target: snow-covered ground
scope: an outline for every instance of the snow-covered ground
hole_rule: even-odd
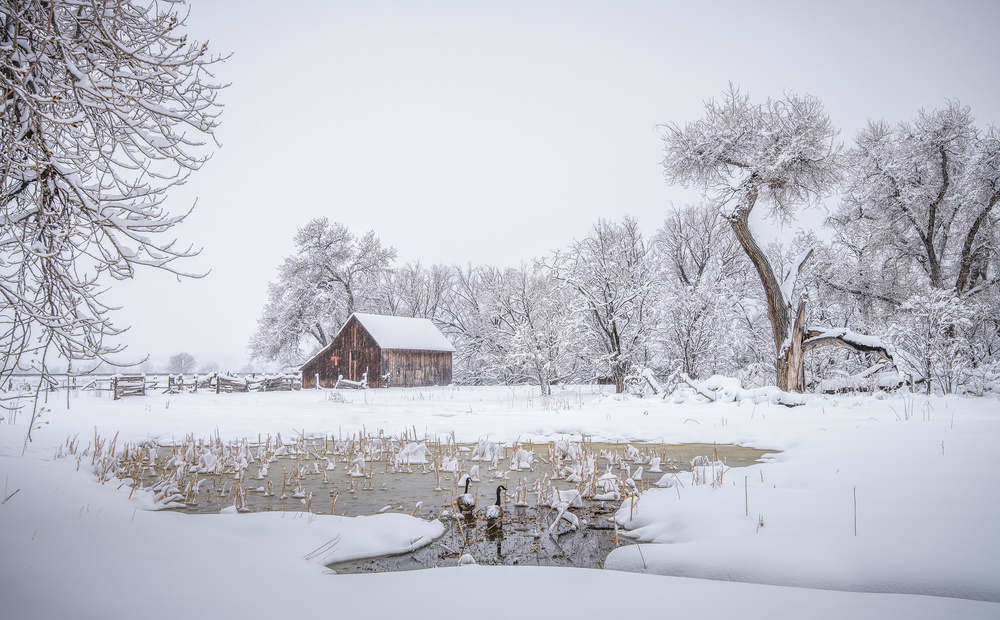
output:
[[[0,423],[0,472],[5,500],[0,507],[0,615],[11,618],[94,617],[267,617],[299,613],[376,617],[445,617],[462,610],[479,619],[542,613],[585,618],[613,615],[798,618],[1000,618],[999,468],[994,453],[1000,441],[1000,400],[911,396],[814,398],[797,408],[763,404],[674,403],[656,399],[619,398],[588,386],[565,389],[547,408],[533,388],[443,388],[375,390],[343,393],[351,403],[333,402],[327,392],[157,395],[116,401],[91,396],[53,398],[22,457],[28,415]],[[678,476],[683,485],[647,491],[633,506],[626,501],[618,519],[646,544],[620,548],[606,564],[622,570],[468,566],[376,575],[330,575],[322,563],[341,557],[397,551],[422,544],[437,535],[440,525],[399,514],[354,518],[285,513],[195,516],[144,510],[126,486],[100,482],[73,458],[54,458],[68,438],[118,437],[118,441],[179,440],[185,436],[257,439],[258,434],[348,434],[362,430],[456,436],[459,441],[579,439],[583,432],[596,440],[735,443],[783,451],[765,464],[726,470],[719,485],[693,485],[689,477]]]

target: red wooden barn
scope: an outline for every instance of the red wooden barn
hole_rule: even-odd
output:
[[[423,319],[355,313],[347,321],[329,345],[301,367],[303,388],[325,387],[333,388],[341,377],[348,381],[361,382],[366,375],[368,387],[390,386],[395,387],[412,387],[450,384],[452,377],[452,355],[455,349],[448,340],[429,319]]]

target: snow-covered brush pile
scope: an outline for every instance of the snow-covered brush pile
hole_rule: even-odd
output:
[[[633,368],[632,372],[625,377],[625,385],[628,392],[637,397],[656,396],[665,394],[665,390],[651,368]],[[679,371],[675,371],[667,380],[668,385],[674,382]]]
[[[857,374],[844,374],[823,379],[817,382],[815,386],[815,393],[869,393],[876,394],[888,391],[896,390],[908,384],[912,386],[914,382],[913,376],[896,370],[886,371],[887,364],[881,362]]]
[[[743,388],[739,380],[734,378],[714,375],[703,381],[695,381],[685,374],[681,373],[682,383],[678,385],[674,392],[664,398],[671,402],[679,404],[687,402],[723,402],[748,401],[755,403],[765,403],[777,404],[791,407],[804,404],[810,396],[803,394],[783,391],[774,386],[749,389]]]

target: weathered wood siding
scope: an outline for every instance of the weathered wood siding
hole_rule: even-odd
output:
[[[411,387],[441,385],[446,385],[452,382],[452,353],[439,351],[399,350],[383,350],[381,364],[382,374],[388,375],[388,387]]]
[[[361,381],[367,371],[370,386],[375,387],[381,373],[380,364],[381,359],[380,350],[375,341],[356,319],[352,318],[343,328],[332,343],[319,355],[302,367],[303,388],[315,388],[318,374],[320,387],[329,388],[334,387],[339,377],[352,381]]]

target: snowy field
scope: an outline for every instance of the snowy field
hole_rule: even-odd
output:
[[[350,402],[333,402],[325,392],[160,395],[115,401],[89,396],[53,398],[22,457],[28,414],[0,423],[0,472],[5,500],[0,509],[0,616],[8,618],[125,618],[273,617],[295,614],[382,618],[447,617],[462,611],[475,618],[509,618],[529,613],[579,618],[627,616],[813,618],[1000,618],[1000,470],[994,454],[1000,441],[1000,399],[820,396],[795,409],[770,404],[683,402],[617,397],[588,386],[564,390],[547,409],[533,388],[441,388],[375,390],[343,393]],[[460,442],[579,439],[583,433],[595,440],[732,443],[782,451],[764,464],[726,470],[720,484],[684,485],[652,489],[619,511],[619,521],[644,543],[612,552],[606,566],[622,570],[468,566],[374,575],[331,575],[323,564],[337,559],[405,550],[437,537],[441,524],[392,513],[356,518],[284,513],[196,516],[146,510],[149,501],[114,483],[102,484],[74,458],[54,458],[69,438],[118,437],[118,443],[156,439],[165,444],[186,436],[257,439],[258,434],[309,435],[357,433],[362,430],[444,436],[453,432]]]

